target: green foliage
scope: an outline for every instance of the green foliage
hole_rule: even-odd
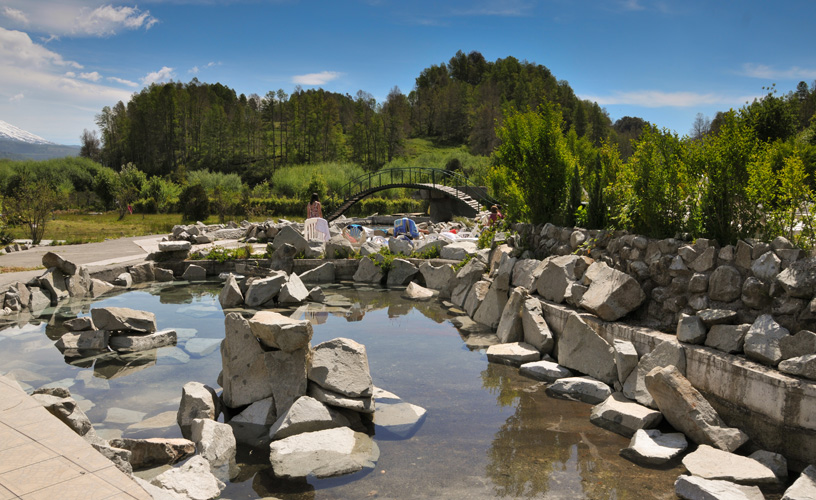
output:
[[[209,215],[210,205],[206,190],[201,184],[193,184],[185,187],[179,195],[179,203],[182,213],[183,219],[187,221],[205,220]]]
[[[386,275],[392,268],[394,259],[398,257],[390,252],[389,247],[381,247],[378,252],[379,258],[372,257],[372,260],[375,265],[379,267],[383,274]]]
[[[544,103],[534,112],[513,112],[505,118],[504,125],[496,132],[502,143],[496,148],[493,158],[494,164],[508,168],[517,176],[517,184],[529,209],[530,221],[534,223],[551,222],[562,224],[565,219],[564,215],[568,174],[574,169],[575,161],[567,146],[561,131],[562,119],[560,111],[556,105]]]
[[[171,181],[157,176],[153,176],[145,182],[140,193],[141,197],[141,209],[142,213],[168,213],[173,206],[177,203],[182,189],[179,185]]]
[[[113,191],[120,220],[124,218],[129,212],[133,205],[138,199],[143,186],[146,181],[146,174],[137,168],[134,164],[128,163],[118,172]]]
[[[246,246],[233,249],[228,249],[218,246],[213,247],[205,252],[194,252],[190,254],[190,260],[210,260],[222,263],[230,260],[247,259],[252,257],[253,249],[251,245],[246,245]]]
[[[51,217],[54,210],[62,200],[63,196],[55,182],[44,177],[38,178],[25,170],[9,179],[3,191],[2,202],[4,222],[8,225],[21,225],[26,228],[28,238],[35,244],[39,244],[45,233],[47,224]]]
[[[468,262],[474,258],[475,258],[475,254],[467,254],[463,259],[453,266],[454,273],[458,273],[458,271],[464,267]]]
[[[525,202],[524,195],[518,183],[518,176],[511,169],[498,165],[491,168],[486,180],[486,184],[492,194],[500,203],[502,207],[502,211],[506,218],[511,221],[520,221],[529,219],[529,208]]]
[[[435,245],[422,252],[417,252],[415,251],[411,253],[411,258],[424,259],[435,259],[440,258],[440,247]]]

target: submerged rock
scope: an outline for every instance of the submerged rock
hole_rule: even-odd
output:
[[[311,476],[321,478],[356,472],[365,468],[372,468],[379,457],[379,448],[370,436],[344,427],[294,435],[271,443],[270,448],[270,461],[276,476],[293,478]]]
[[[687,449],[688,443],[683,433],[662,433],[656,429],[639,429],[634,434],[628,447],[620,451],[621,456],[640,465],[656,466],[664,464],[677,457]]]

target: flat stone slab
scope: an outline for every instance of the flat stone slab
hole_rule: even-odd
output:
[[[771,469],[753,459],[717,449],[707,445],[700,445],[696,451],[683,458],[682,463],[692,475],[708,479],[723,480],[745,485],[772,485],[777,483],[778,479]]]
[[[355,472],[367,468],[372,468],[379,457],[379,448],[370,436],[352,430],[346,427],[299,434],[270,443],[270,461],[276,476],[285,477],[328,477]]]
[[[522,342],[514,342],[510,343],[498,344],[489,346],[487,350],[487,358],[489,362],[501,363],[516,366],[526,363],[540,360],[541,354],[536,348],[529,344]]]
[[[664,464],[677,457],[687,449],[688,443],[683,433],[662,433],[656,429],[639,429],[634,434],[628,448],[621,449],[620,455],[627,459],[640,465],[654,466]]]
[[[555,396],[591,404],[597,404],[602,402],[608,398],[612,393],[611,389],[604,383],[590,377],[573,377],[569,378],[563,378],[558,380],[546,389],[547,393]]]
[[[802,473],[798,479],[786,490],[782,500],[807,500],[816,498],[816,466],[810,464]]]
[[[175,346],[177,339],[175,330],[168,329],[145,335],[112,335],[109,341],[110,347],[118,352],[127,353],[145,351],[167,346]]]
[[[627,437],[633,436],[637,430],[657,427],[662,420],[662,414],[658,411],[648,408],[628,399],[620,391],[611,395],[604,401],[593,408],[589,420],[594,424]]]
[[[565,367],[551,361],[541,360],[522,364],[519,369],[519,373],[534,379],[552,383],[560,379],[573,377],[574,373]]]
[[[764,496],[759,488],[755,486],[745,486],[722,480],[710,480],[695,476],[687,476],[683,475],[678,477],[675,483],[675,494],[680,498],[686,500],[701,500],[706,499],[729,500],[764,500]]]

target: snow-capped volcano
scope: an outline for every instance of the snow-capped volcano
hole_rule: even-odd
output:
[[[19,128],[4,121],[0,120],[0,139],[10,140],[32,144],[37,144],[50,145],[55,143],[53,143]]]

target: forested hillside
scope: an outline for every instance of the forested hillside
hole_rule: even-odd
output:
[[[544,66],[509,57],[490,62],[477,52],[459,52],[447,62],[425,68],[417,78],[415,88],[407,95],[395,87],[381,103],[362,90],[354,96],[297,87],[290,96],[282,89],[269,91],[263,96],[238,94],[223,85],[198,82],[154,84],[135,94],[129,102],[104,108],[97,118],[102,142],[100,161],[113,169],[131,162],[148,175],[171,176],[180,181],[188,170],[207,169],[224,173],[236,173],[251,184],[270,178],[273,170],[280,166],[331,161],[350,161],[372,170],[401,155],[407,137],[424,137],[444,145],[467,145],[473,154],[489,155],[497,145],[496,129],[508,109],[535,109],[545,100],[560,104],[566,130],[573,127],[578,137],[587,137],[596,145],[615,133],[606,112],[596,104],[578,99],[566,81],[560,81]]]

